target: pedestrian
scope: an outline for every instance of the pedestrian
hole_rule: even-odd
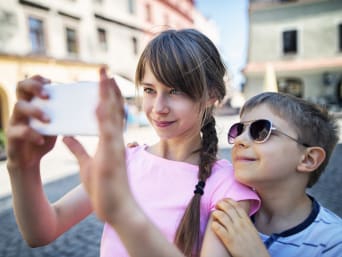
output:
[[[33,96],[46,98],[42,85],[49,81],[39,75],[20,82],[17,89],[18,101],[15,106],[7,133],[8,147],[8,168],[11,180],[16,218],[23,237],[32,246],[38,246],[50,243],[67,230],[82,220],[94,210],[99,217],[106,222],[101,240],[101,256],[143,256],[141,252],[143,248],[147,256],[164,256],[181,254],[176,248],[162,248],[163,254],[157,254],[154,240],[168,247],[173,241],[185,256],[198,256],[203,241],[202,256],[230,256],[211,229],[206,230],[207,225],[212,222],[210,215],[218,200],[229,197],[237,201],[246,212],[252,214],[258,209],[259,199],[255,192],[234,179],[232,167],[228,160],[217,160],[218,141],[215,128],[215,120],[212,112],[216,102],[222,100],[225,94],[224,78],[226,71],[218,51],[211,41],[201,33],[192,29],[185,30],[168,30],[157,35],[147,46],[142,54],[137,67],[136,78],[137,84],[143,88],[143,109],[149,121],[160,139],[156,144],[125,149],[122,136],[123,124],[123,102],[114,80],[108,78],[104,69],[100,69],[100,100],[97,110],[97,115],[100,134],[97,152],[91,157],[74,137],[65,137],[64,141],[77,158],[80,166],[82,184],[54,203],[50,204],[44,193],[40,176],[40,160],[54,145],[56,137],[48,137],[40,135],[29,126],[29,118],[33,117],[45,122],[49,122],[41,110],[29,103]]]
[[[336,257],[342,255],[342,219],[338,216],[318,203],[313,196],[307,194],[306,189],[311,187],[316,183],[323,172],[338,141],[338,126],[335,119],[324,108],[299,98],[290,95],[279,93],[262,93],[251,98],[243,106],[240,113],[240,122],[232,125],[228,133],[228,142],[234,145],[232,149],[232,160],[236,179],[242,183],[254,188],[261,198],[261,209],[250,219],[234,200],[225,199],[217,205],[218,210],[213,213],[214,219],[212,228],[233,256],[270,256],[274,257],[303,256],[315,256]]]

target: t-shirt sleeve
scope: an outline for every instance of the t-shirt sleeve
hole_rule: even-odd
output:
[[[259,197],[255,191],[251,188],[247,186],[240,183],[234,178],[233,169],[231,165],[225,166],[224,170],[217,170],[216,173],[219,173],[215,177],[215,187],[212,192],[213,192],[211,197],[210,204],[210,211],[215,210],[216,203],[225,198],[230,198],[236,201],[247,200],[251,200],[251,206],[250,210],[249,215],[253,215],[260,207],[261,202]]]

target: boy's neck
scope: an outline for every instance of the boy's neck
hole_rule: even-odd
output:
[[[296,226],[303,222],[309,215],[312,209],[312,202],[310,198],[305,194],[297,198],[293,198],[293,195],[291,198],[285,197],[281,198],[274,196],[268,196],[262,197],[262,205],[260,209],[254,218],[255,220],[255,225],[260,233],[271,235],[269,234],[280,233]]]

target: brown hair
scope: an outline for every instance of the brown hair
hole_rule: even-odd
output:
[[[214,98],[221,101],[225,95],[226,91],[224,80],[226,73],[226,69],[221,59],[219,52],[212,42],[204,35],[198,31],[193,29],[186,29],[182,30],[168,30],[161,33],[152,40],[149,43],[143,52],[138,63],[136,74],[136,84],[140,84],[144,76],[145,68],[148,64],[157,80],[168,86],[172,87],[183,92],[194,101],[200,102],[203,115],[201,131],[202,135],[202,142],[200,152],[200,159],[198,177],[199,181],[204,184],[206,180],[211,174],[211,169],[216,160],[218,148],[218,141],[213,114],[213,107],[206,107],[205,104],[209,98]],[[181,220],[175,236],[175,243],[186,256],[190,256],[194,250],[198,251],[201,243],[200,232],[200,207],[201,193],[195,193],[188,206]]]
[[[245,103],[240,112],[240,116],[244,113],[249,111],[261,104],[265,104],[271,108],[272,112],[286,120],[292,125],[298,135],[298,141],[310,146],[318,146],[323,148],[326,153],[326,158],[316,171],[310,173],[310,175],[307,187],[312,187],[318,180],[327,165],[333,151],[339,139],[339,135],[338,126],[334,117],[324,107],[294,96],[289,94],[281,93],[266,92],[257,95],[251,98]]]

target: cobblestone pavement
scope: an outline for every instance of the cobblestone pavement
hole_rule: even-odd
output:
[[[60,237],[54,242],[47,246],[36,248],[29,248],[23,240],[18,230],[11,205],[11,198],[8,197],[0,199],[0,257],[80,257],[94,257],[99,256],[99,247],[103,225],[93,214]],[[341,157],[342,149],[341,143],[335,151],[326,173],[322,176],[321,180],[310,192],[324,205],[329,208],[342,217],[342,203],[341,205],[342,191],[340,187],[342,183],[342,176],[341,171],[342,161]],[[50,200],[53,201],[59,198],[63,194],[79,183],[78,175],[72,175],[45,185],[46,192]],[[221,156],[227,158],[230,156],[230,148],[225,148],[221,150]]]
[[[94,257],[99,256],[99,248],[103,224],[93,215],[90,216],[75,226],[52,243],[47,246],[35,248],[30,248],[22,238],[15,221],[13,210],[14,209],[3,207],[11,205],[8,202],[12,200],[8,197],[0,200],[0,228],[0,257],[83,257]],[[48,196],[51,201],[55,201],[72,188],[79,183],[78,175],[73,175],[45,185],[45,188]]]

